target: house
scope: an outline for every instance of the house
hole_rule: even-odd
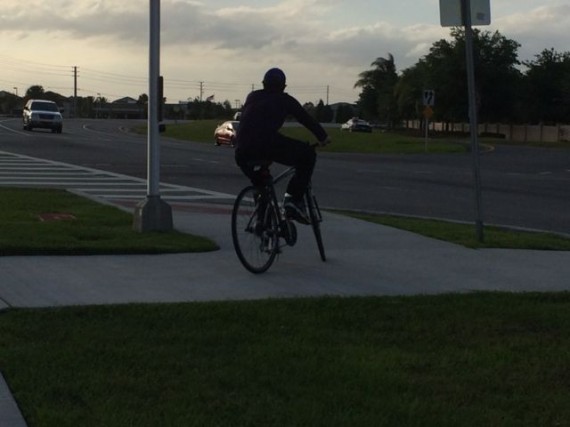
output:
[[[127,96],[116,100],[111,103],[116,104],[137,104],[137,100],[136,100],[133,98]]]
[[[141,104],[140,105],[136,99],[129,97],[124,97],[109,103],[102,103],[104,104],[95,103],[95,113],[96,117],[105,118],[134,119],[142,119],[146,118],[146,105]]]

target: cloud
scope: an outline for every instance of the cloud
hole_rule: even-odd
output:
[[[322,57],[324,61],[340,62],[348,66],[365,61],[370,62],[376,57],[388,51],[405,52],[410,57],[424,44],[431,31],[423,30],[423,37],[418,37],[417,27],[400,28],[381,22],[360,27],[330,28],[323,16],[341,2],[328,0],[295,0],[281,1],[266,7],[234,6],[216,9],[202,2],[175,0],[162,0],[162,44],[190,50],[200,46],[205,50],[225,51],[238,57],[255,57],[261,55],[280,55],[291,58],[298,57],[313,62]],[[117,48],[130,44],[145,45],[148,37],[148,7],[141,7],[140,0],[125,0],[120,2],[108,0],[56,1],[29,0],[25,8],[18,2],[4,0],[5,11],[0,17],[0,31],[26,37],[48,33],[62,39],[86,40],[108,44],[111,39]]]
[[[201,8],[195,12],[201,17],[188,25],[188,11],[184,4],[177,4],[167,16],[168,27],[165,42],[185,48],[191,45],[203,44],[216,51],[226,51],[231,56],[250,60],[262,56],[278,56],[291,61],[305,61],[312,63],[342,65],[349,67],[367,65],[377,57],[392,52],[408,67],[417,59],[417,54],[426,54],[429,41],[443,37],[445,33],[439,26],[419,25],[400,27],[384,22],[341,28],[331,27],[324,16],[339,2],[307,0],[282,1],[273,6],[258,8],[244,6],[232,7],[211,11]]]
[[[552,47],[561,52],[568,51],[569,42],[567,36],[570,25],[570,5],[556,5],[554,6],[546,6],[535,8],[531,12],[521,13],[517,13],[500,18],[493,22],[493,26],[499,30],[505,36],[515,40],[521,44],[521,48],[519,51],[520,60],[528,60],[545,49]]]
[[[98,1],[85,1],[56,0],[47,2],[40,0],[28,0],[24,3],[7,0],[3,0],[3,11],[0,17],[0,32],[15,34],[19,36],[31,36],[39,34],[84,39],[95,37],[112,37],[131,38],[138,35],[143,24],[148,21],[148,11],[135,8],[133,1],[114,2],[102,0]]]
[[[364,0],[354,0],[349,4],[344,0],[250,0],[238,5],[229,0],[162,0],[162,27],[161,38],[163,70],[174,79],[251,82],[260,70],[270,65],[283,65],[305,84],[336,84],[350,89],[360,72],[368,68],[374,59],[393,53],[398,71],[413,65],[425,54],[436,40],[449,37],[449,29],[440,27],[438,22],[422,23],[422,16],[414,18],[419,23],[405,23],[400,6],[389,2],[382,8],[386,13],[377,17],[359,11],[368,9]],[[25,0],[3,0],[0,15],[0,33],[5,41],[4,45],[18,43],[18,48],[29,59],[32,51],[36,61],[79,65],[83,70],[89,67],[121,74],[144,76],[148,50],[149,0]],[[506,12],[513,1],[497,0],[498,17],[493,17],[492,25],[481,30],[498,31],[522,44],[521,59],[528,59],[545,48],[568,50],[567,30],[570,26],[570,5],[533,7],[526,2],[527,13],[519,12],[510,15]],[[8,53],[4,47],[0,53]],[[43,49],[48,44],[52,49]]]
[[[381,21],[331,27],[327,21],[327,14],[346,7],[341,0],[282,0],[263,7],[245,6],[216,7],[214,3],[189,0],[162,0],[162,45],[194,51],[198,48],[248,58],[276,53],[289,57],[298,57],[310,61],[331,61],[349,66],[355,63],[370,62],[378,56],[391,52],[404,66],[409,66],[425,53],[433,42],[447,35],[449,31],[434,24],[424,24],[401,26]],[[3,10],[0,15],[0,32],[21,38],[50,35],[61,39],[86,40],[107,45],[112,40],[115,48],[131,45],[145,46],[148,38],[148,3],[140,0],[50,0],[27,0],[24,7],[20,0],[3,0]],[[493,27],[524,44],[544,48],[564,44],[558,37],[570,28],[570,5],[536,7],[531,13],[517,13],[494,20]]]

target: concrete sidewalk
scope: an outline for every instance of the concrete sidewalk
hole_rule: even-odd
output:
[[[125,256],[64,256],[0,257],[0,309],[11,307],[41,307],[75,305],[250,299],[332,295],[403,295],[477,291],[570,291],[570,252],[484,249],[474,250],[391,228],[332,214],[326,213],[322,228],[328,260],[325,264],[320,259],[311,228],[300,225],[298,243],[294,248],[286,248],[268,273],[254,276],[243,268],[233,250],[230,232],[230,207],[226,205],[184,205],[174,209],[175,227],[182,231],[208,237],[216,241],[222,248],[217,252],[192,254]],[[7,385],[0,373],[0,427],[26,427],[25,422]]]
[[[254,275],[246,271],[238,261],[231,243],[229,205],[186,205],[174,209],[175,227],[179,230],[212,238],[221,246],[219,251],[209,253],[160,255],[1,257],[0,307],[38,307],[95,304],[170,302],[328,295],[384,295],[456,292],[483,290],[510,291],[555,291],[570,290],[570,252],[486,249],[474,250],[395,229],[327,213],[322,228],[328,260],[325,264],[320,259],[310,227],[298,225],[299,241],[294,248],[287,247],[266,274]]]

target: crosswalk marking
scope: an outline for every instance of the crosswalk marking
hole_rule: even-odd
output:
[[[0,151],[0,186],[39,187],[64,188],[107,200],[140,200],[147,195],[147,181],[139,178],[60,162]],[[165,183],[160,183],[160,190],[161,196],[165,201],[187,202],[218,199],[224,200],[234,199],[234,195],[197,188]]]

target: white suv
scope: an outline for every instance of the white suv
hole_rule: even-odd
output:
[[[34,128],[44,128],[51,129],[53,133],[61,133],[63,126],[63,118],[56,103],[52,101],[46,100],[32,99],[27,101],[23,111],[23,128],[30,131]]]

